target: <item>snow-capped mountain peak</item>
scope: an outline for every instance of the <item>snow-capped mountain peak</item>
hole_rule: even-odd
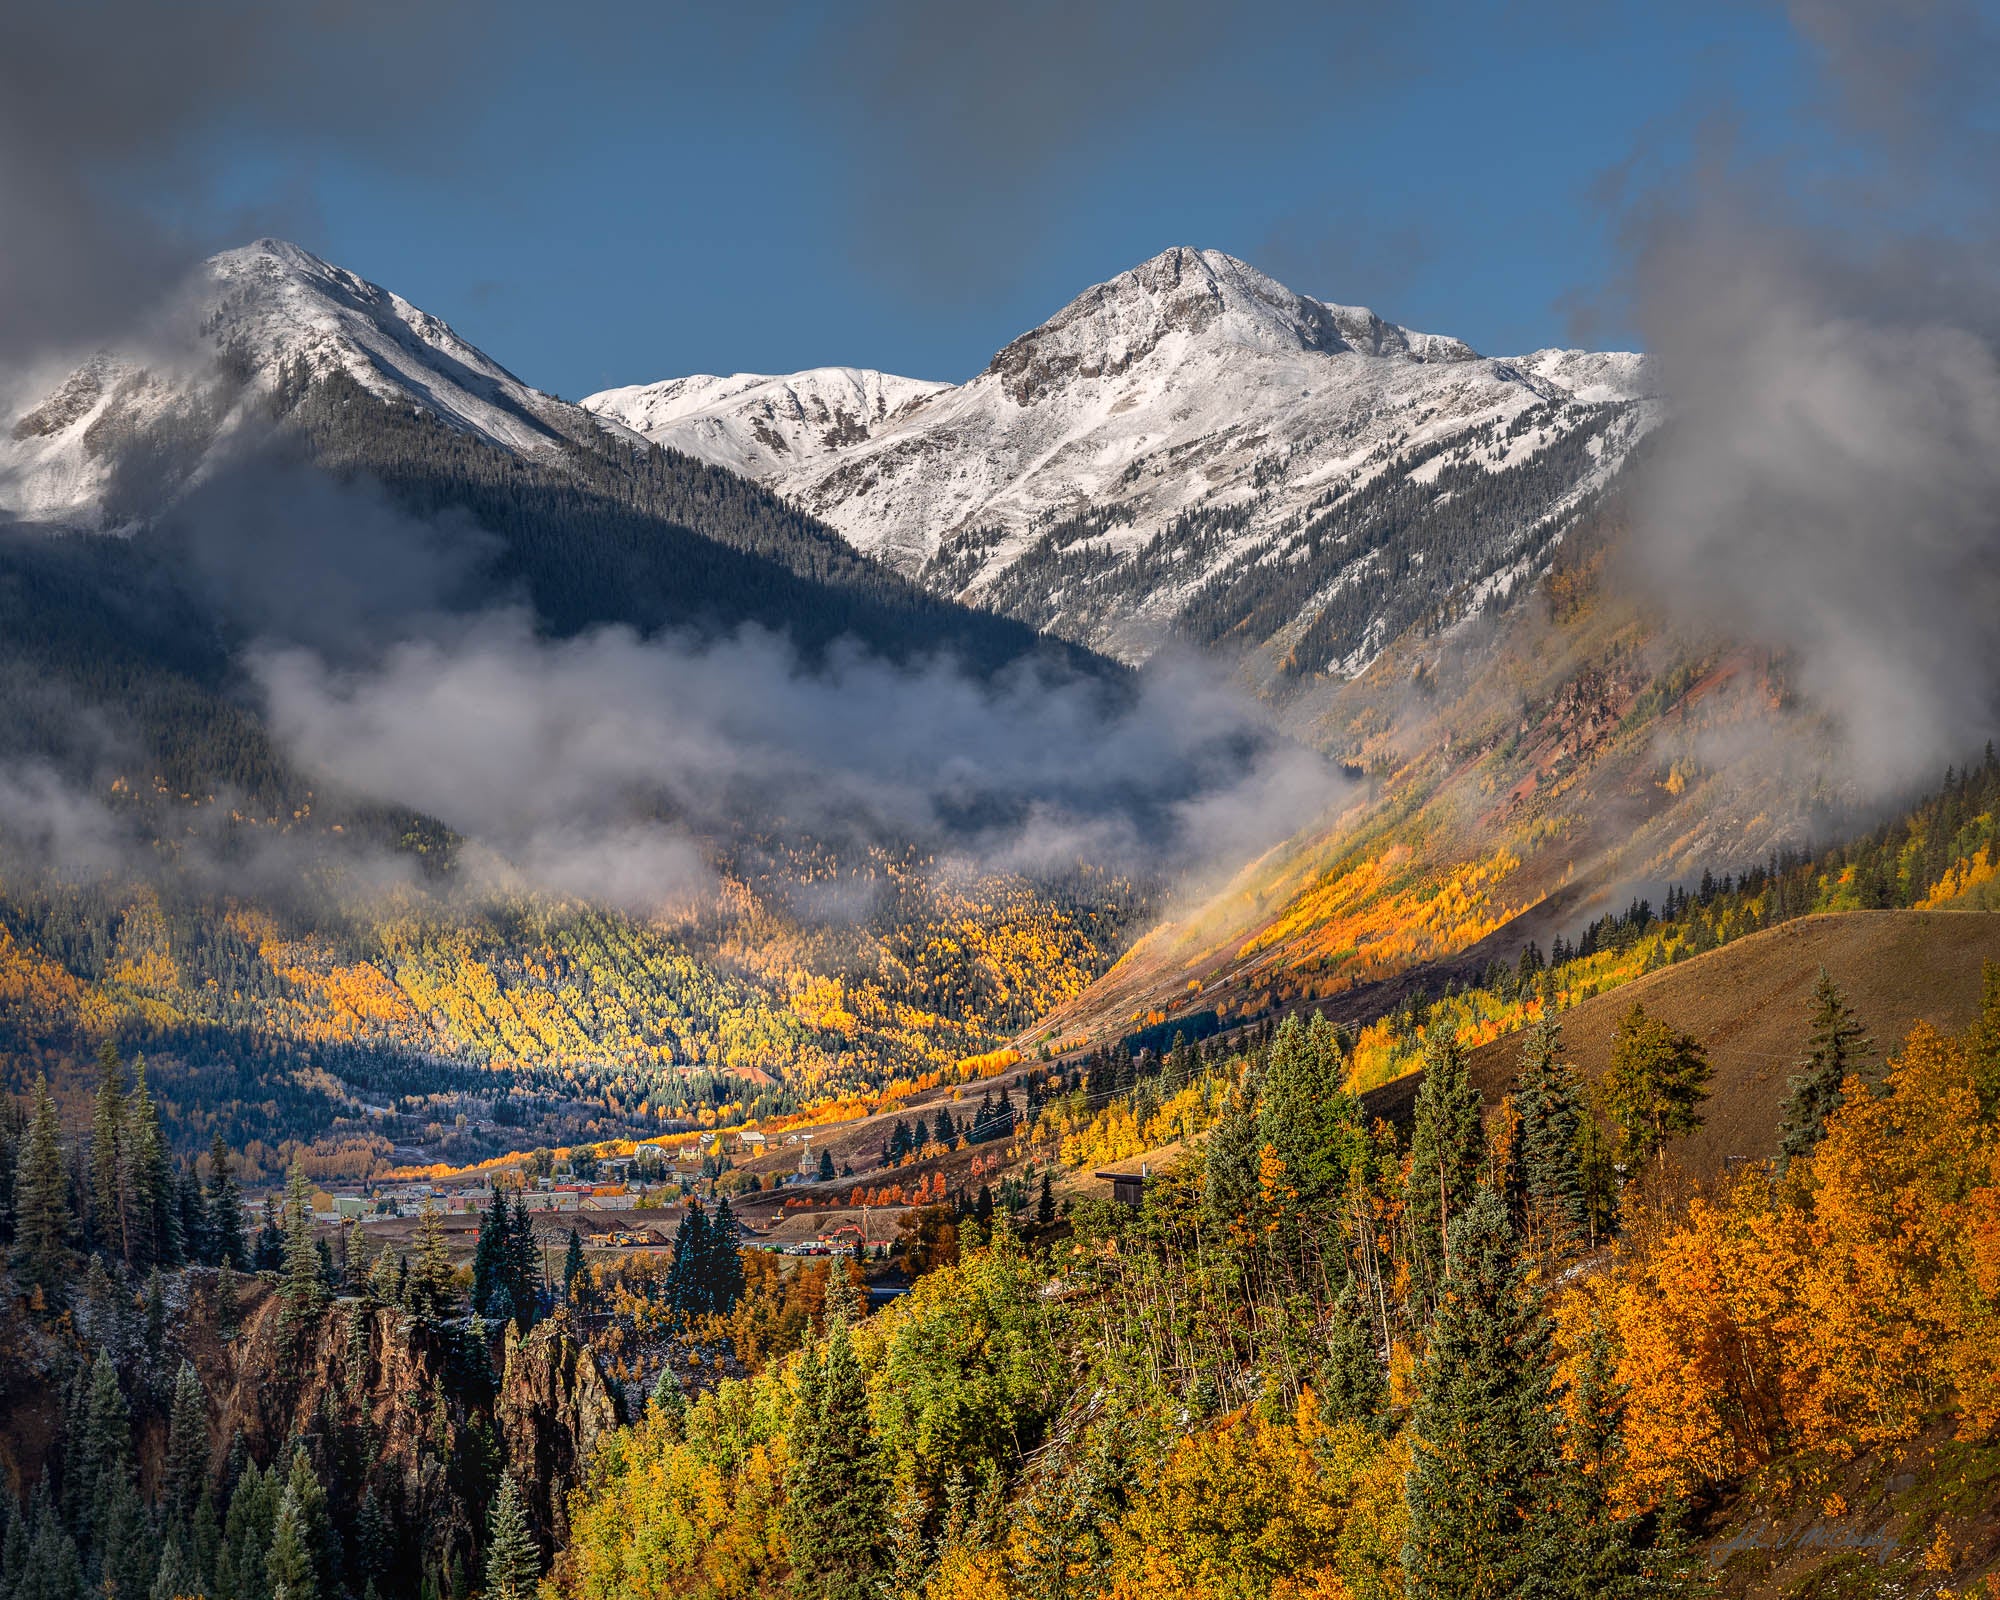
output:
[[[690,378],[591,395],[583,405],[656,441],[754,475],[936,591],[991,606],[1132,660],[1145,657],[1170,633],[1270,645],[1293,671],[1352,670],[1386,642],[1392,612],[1421,592],[1430,608],[1503,590],[1529,571],[1651,420],[1642,357],[1550,349],[1517,359],[1486,359],[1457,338],[1413,332],[1364,309],[1304,296],[1224,252],[1175,247],[1088,290],[1002,350],[963,386],[916,383],[847,368],[780,377]],[[1500,515],[1484,512],[1489,483],[1509,478]],[[1403,598],[1365,605],[1357,598],[1391,582]]]
[[[382,399],[414,407],[512,452],[530,454],[559,449],[567,438],[624,430],[529,387],[438,318],[396,295],[285,240],[263,239],[209,258],[173,296],[134,349],[97,353],[0,429],[0,511],[23,519],[91,528],[116,527],[157,506],[123,506],[115,479],[129,444],[142,443],[184,481],[198,474],[212,449],[235,432],[288,376],[342,373]]]
[[[1350,352],[1424,360],[1475,359],[1475,352],[1458,341],[1413,333],[1384,321],[1366,308],[1333,305],[1300,295],[1240,260],[1218,251],[1176,246],[1083,293],[1046,322],[1002,348],[987,369],[1018,404],[1029,405],[1069,378],[1118,377],[1154,355],[1181,356],[1198,347],[1278,354]]]

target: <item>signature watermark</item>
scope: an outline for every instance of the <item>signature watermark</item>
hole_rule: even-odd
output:
[[[1789,1532],[1774,1527],[1767,1521],[1756,1521],[1711,1549],[1711,1562],[1717,1566],[1738,1553],[1755,1550],[1773,1552],[1854,1551],[1874,1551],[1877,1566],[1884,1565],[1901,1544],[1893,1534],[1846,1524],[1816,1521]]]

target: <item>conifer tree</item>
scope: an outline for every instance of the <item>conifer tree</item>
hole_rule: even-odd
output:
[[[870,1415],[864,1377],[854,1352],[846,1314],[830,1312],[825,1333],[808,1347],[800,1371],[800,1392],[790,1433],[783,1521],[791,1555],[793,1593],[805,1600],[873,1600],[883,1561],[887,1486]]]
[[[588,1298],[588,1275],[581,1237],[573,1225],[568,1234],[563,1271],[563,1290],[572,1303],[581,1307]]]
[[[718,1201],[708,1230],[706,1287],[707,1309],[725,1315],[732,1311],[743,1294],[745,1282],[737,1236],[737,1223],[729,1199],[726,1195]]]
[[[288,1487],[280,1501],[265,1561],[265,1569],[270,1600],[317,1600],[319,1590],[316,1571],[302,1509]]]
[[[184,1259],[189,1262],[210,1265],[216,1262],[216,1247],[210,1226],[205,1195],[193,1161],[184,1159],[176,1167],[174,1209]]]
[[[211,1164],[207,1198],[207,1209],[213,1258],[216,1265],[227,1263],[239,1271],[248,1265],[240,1190],[233,1176],[228,1149],[219,1130],[212,1138],[210,1157]]]
[[[263,1472],[250,1461],[238,1476],[229,1503],[217,1565],[218,1600],[271,1600],[266,1563],[275,1527],[282,1490],[275,1471]]]
[[[1547,1012],[1527,1031],[1513,1097],[1519,1123],[1514,1146],[1519,1211],[1518,1232],[1531,1249],[1560,1256],[1582,1243],[1589,1231],[1577,1145],[1581,1119],[1587,1115],[1580,1078],[1563,1056],[1560,1021]]]
[[[135,1274],[178,1263],[182,1257],[172,1166],[158,1112],[147,1085],[143,1059],[136,1066],[132,1091],[127,1101],[125,1121],[121,1143],[126,1169],[125,1259]]]
[[[149,1600],[181,1600],[185,1597],[202,1593],[205,1587],[193,1557],[178,1530],[170,1528],[163,1541]]]
[[[23,1560],[23,1571],[13,1591],[13,1600],[76,1600],[86,1592],[86,1577],[76,1540],[63,1525],[45,1496],[32,1513],[33,1529]]]
[[[1577,1169],[1586,1223],[1585,1245],[1593,1249],[1616,1233],[1619,1223],[1619,1182],[1611,1146],[1601,1126],[1595,1107],[1586,1101],[1580,1108],[1575,1148]]]
[[[541,1574],[541,1556],[528,1523],[526,1507],[512,1473],[503,1473],[490,1515],[485,1560],[485,1600],[532,1600]]]
[[[673,1438],[678,1439],[684,1436],[687,1415],[689,1407],[684,1389],[670,1365],[664,1365],[648,1400],[649,1412],[665,1427]]]
[[[73,1227],[58,1116],[44,1075],[37,1078],[32,1116],[17,1159],[15,1182],[14,1254],[26,1283],[39,1289],[51,1306],[61,1303],[69,1274],[69,1243]]]
[[[125,1129],[124,1072],[121,1058],[114,1042],[107,1038],[98,1050],[99,1082],[93,1109],[90,1151],[90,1189],[87,1220],[90,1247],[115,1260],[124,1260],[127,1251],[124,1233],[126,1167],[122,1145]]]
[[[699,1314],[709,1309],[706,1280],[708,1261],[708,1224],[705,1212],[698,1202],[690,1202],[675,1232],[664,1292],[668,1304],[685,1315]]]
[[[360,1583],[364,1600],[378,1592],[387,1577],[392,1550],[392,1531],[372,1488],[364,1489],[356,1512],[353,1532],[346,1549],[347,1567],[351,1581]]]
[[[504,1189],[496,1182],[489,1210],[482,1215],[475,1244],[472,1266],[471,1305],[475,1313],[485,1317],[493,1311],[496,1292],[508,1288],[508,1262],[512,1225]],[[510,1292],[506,1312],[511,1316],[514,1310]]]
[[[1604,1102],[1617,1134],[1616,1154],[1631,1169],[1656,1161],[1663,1164],[1667,1141],[1700,1128],[1703,1119],[1699,1107],[1708,1095],[1706,1084],[1713,1073],[1703,1048],[1692,1036],[1648,1015],[1637,1002],[1620,1024],[1604,1083]]]
[[[67,1428],[63,1484],[66,1518],[79,1536],[87,1553],[86,1567],[95,1571],[107,1514],[121,1484],[129,1486],[133,1470],[130,1413],[109,1352],[101,1348],[83,1383],[81,1412]]]
[[[1780,1123],[1780,1168],[1810,1153],[1824,1137],[1827,1121],[1840,1104],[1846,1077],[1863,1071],[1873,1050],[1870,1041],[1823,964],[1816,983],[1806,1052],[1796,1073],[1790,1077]]]
[[[420,1321],[439,1321],[448,1315],[457,1305],[453,1271],[439,1213],[435,1205],[427,1203],[422,1211],[418,1234],[416,1261],[410,1264],[400,1297],[406,1309]]]
[[[316,1320],[328,1297],[322,1260],[313,1232],[310,1183],[301,1164],[294,1162],[288,1173],[284,1214],[283,1276],[279,1291],[284,1303],[280,1326],[295,1331]]]
[[[514,1304],[514,1314],[525,1330],[539,1320],[541,1284],[544,1272],[540,1247],[534,1228],[533,1219],[524,1199],[517,1199],[512,1226],[505,1238],[505,1271],[510,1295]]]
[[[98,1524],[96,1563],[98,1593],[107,1596],[149,1596],[157,1574],[158,1560],[154,1529],[130,1471],[106,1481]]]
[[[1515,1249],[1502,1201],[1484,1188],[1449,1226],[1446,1272],[1430,1328],[1412,1420],[1413,1452],[1406,1490],[1409,1520],[1403,1560],[1407,1600],[1502,1600],[1505,1596],[1554,1594],[1564,1586],[1553,1531],[1559,1518],[1562,1462],[1553,1397],[1554,1363],[1548,1319]]]
[[[1447,1232],[1450,1222],[1473,1204],[1485,1158],[1485,1140],[1480,1097],[1471,1080],[1466,1056],[1453,1039],[1439,1038],[1426,1049],[1424,1077],[1416,1098],[1406,1208],[1410,1237],[1412,1276],[1428,1298],[1444,1271]]]
[[[1294,1197],[1291,1219],[1310,1227],[1322,1222],[1344,1192],[1348,1167],[1361,1153],[1363,1142],[1356,1106],[1343,1089],[1344,1061],[1339,1032],[1318,1012],[1308,1025],[1295,1013],[1285,1019],[1272,1041],[1261,1085],[1259,1127],[1261,1145],[1276,1150]]]
[[[342,1282],[349,1291],[362,1294],[366,1289],[371,1258],[366,1232],[360,1217],[355,1217],[343,1235],[342,1244]]]
[[[1361,1300],[1356,1282],[1350,1272],[1326,1319],[1326,1352],[1321,1365],[1318,1387],[1323,1413],[1330,1419],[1351,1419],[1380,1427],[1385,1414],[1388,1389],[1371,1323]]]
[[[206,1394],[193,1365],[184,1359],[180,1365],[171,1399],[165,1469],[162,1485],[162,1511],[175,1523],[190,1529],[208,1476],[210,1454]]]
[[[1254,1096],[1241,1086],[1233,1094],[1205,1143],[1203,1159],[1203,1218],[1207,1226],[1224,1236],[1242,1227],[1250,1214],[1258,1192],[1259,1132]]]

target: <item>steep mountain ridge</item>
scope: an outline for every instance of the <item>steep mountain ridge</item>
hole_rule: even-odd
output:
[[[635,436],[526,385],[436,317],[394,294],[283,240],[264,239],[212,257],[168,300],[146,335],[125,350],[97,352],[0,433],[0,516],[91,531],[126,530],[215,464],[215,451],[254,423],[279,387],[341,375],[378,400],[412,407],[510,453],[540,457],[611,434],[637,443]]]
[[[838,369],[781,378],[690,378],[590,395],[583,406],[665,445],[750,473],[936,592],[980,604],[1134,662],[1176,635],[1216,649],[1259,651],[1288,675],[1357,671],[1420,612],[1477,608],[1538,568],[1562,531],[1657,420],[1643,356],[1548,349],[1516,359],[1485,358],[1458,339],[1411,331],[1366,310],[1305,297],[1222,252],[1174,248],[1090,290],[998,352],[982,374],[955,388]]]

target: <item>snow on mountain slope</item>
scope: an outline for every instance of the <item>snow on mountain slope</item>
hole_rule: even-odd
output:
[[[907,379],[869,369],[817,368],[787,376],[739,374],[728,377],[697,376],[607,391],[591,398],[593,412],[688,453],[753,477],[766,478],[783,472],[792,464],[868,438],[917,403],[950,388],[948,384]]]
[[[1226,254],[1177,247],[1091,290],[998,353],[985,372],[962,386],[924,384],[843,368],[784,377],[691,378],[590,396],[583,405],[656,441],[752,474],[935,591],[1002,610],[1132,661],[1145,658],[1170,634],[1265,649],[1286,672],[1353,670],[1382,647],[1420,594],[1426,605],[1499,593],[1529,569],[1655,418],[1641,356],[1552,350],[1513,360],[1483,358],[1459,340],[1402,329],[1367,310],[1303,297]]]
[[[383,399],[408,403],[518,454],[560,449],[565,439],[623,430],[531,388],[456,334],[447,324],[396,295],[287,242],[267,239],[210,258],[183,288],[140,349],[98,353],[0,427],[0,516],[99,529],[117,527],[158,506],[161,495],[199,472],[212,449],[252,419],[271,393],[290,378],[342,371]]]

